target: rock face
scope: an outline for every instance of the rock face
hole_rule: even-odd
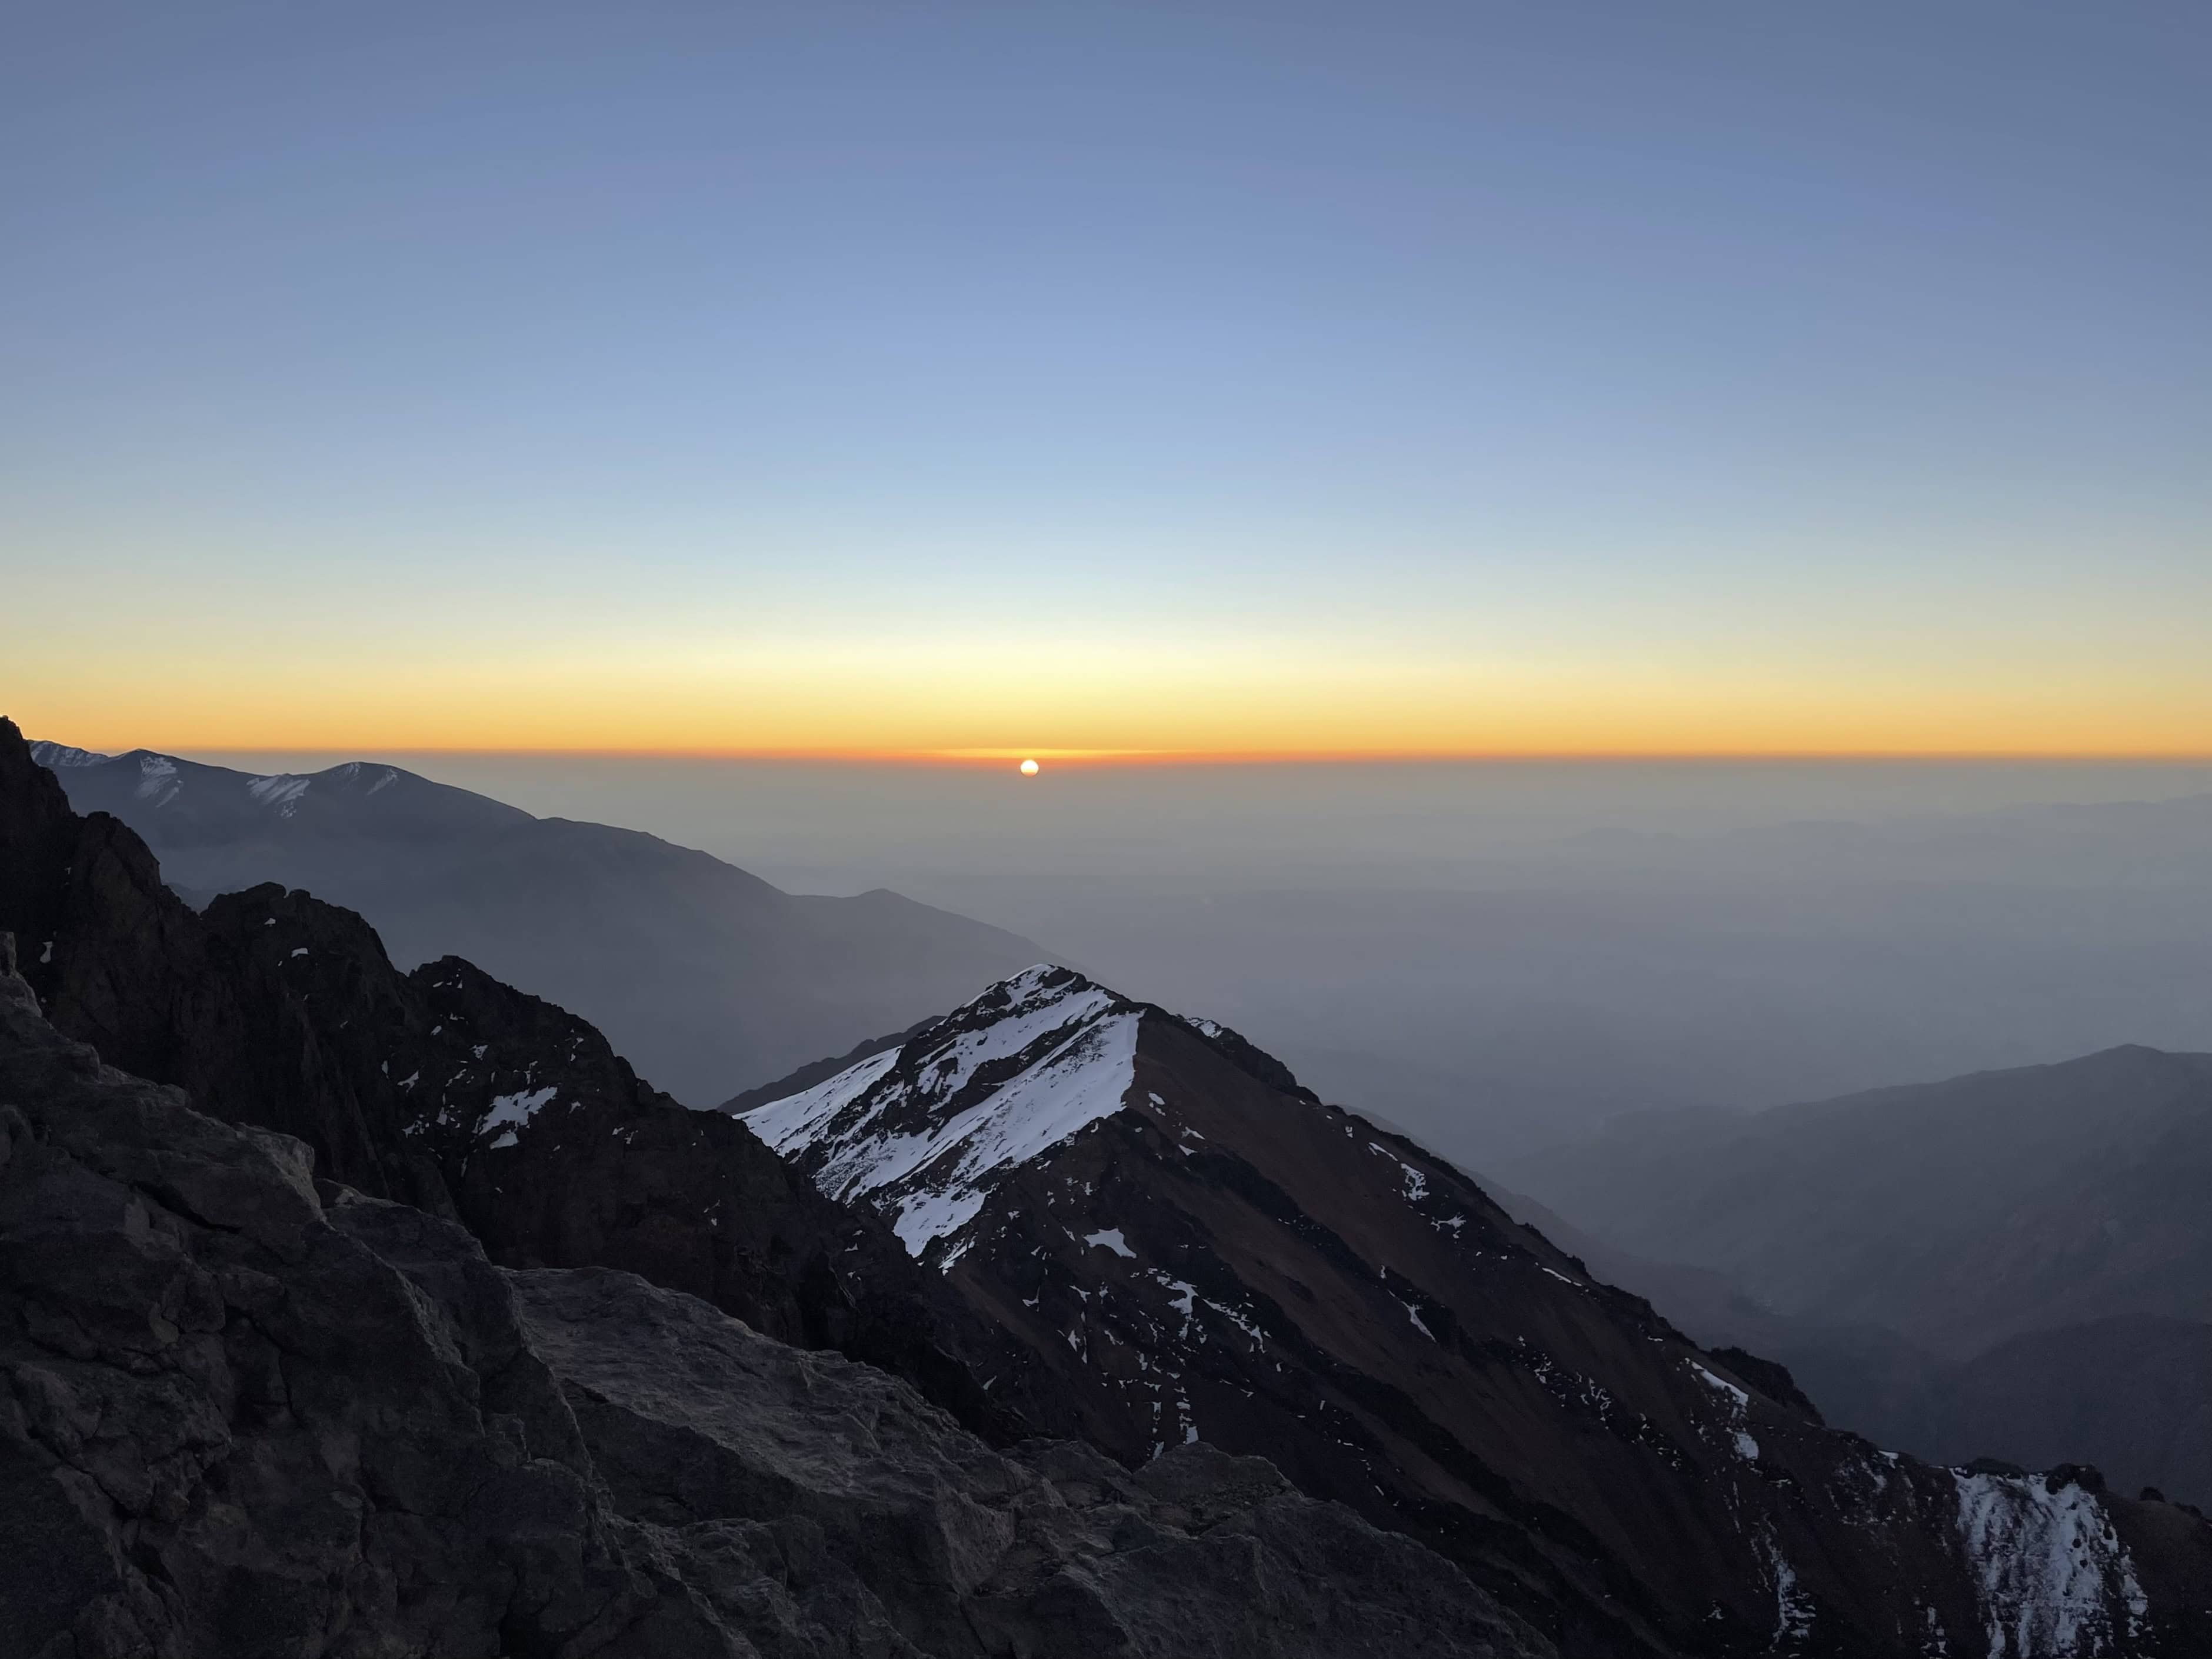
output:
[[[505,1266],[617,1266],[700,1296],[781,1340],[839,1349],[900,1372],[982,1433],[1010,1439],[1020,1427],[945,1350],[942,1335],[971,1316],[919,1272],[875,1217],[829,1202],[726,1115],[689,1111],[641,1081],[592,1025],[452,957],[398,973],[373,929],[354,913],[271,886],[222,896],[198,915],[163,885],[159,865],[131,830],[103,813],[80,817],[9,724],[0,720],[0,926],[27,941],[23,968],[54,1025],[125,1070],[181,1087],[213,1115],[295,1136],[313,1150],[318,1173],[363,1192],[461,1220]]]
[[[1427,1550],[1369,1528],[1345,1508],[1297,1496],[1267,1463],[1194,1446],[1132,1473],[1077,1443],[1030,1443],[1009,1457],[960,1432],[896,1380],[834,1355],[803,1352],[769,1341],[696,1302],[603,1270],[514,1275],[525,1329],[560,1382],[616,1509],[658,1529],[690,1578],[737,1583],[795,1652],[846,1650],[808,1638],[817,1626],[852,1624],[892,1651],[896,1632],[928,1652],[1051,1655],[1522,1654],[1550,1648]]]
[[[1317,1099],[1231,1031],[1125,1000],[1064,969],[1035,969],[844,1072],[749,1112],[746,1121],[836,1198],[876,1206],[917,1259],[965,1298],[995,1339],[967,1356],[999,1397],[1051,1432],[1079,1436],[1132,1466],[1190,1441],[1271,1457],[1303,1491],[1336,1498],[1439,1548],[1574,1653],[1823,1651],[1870,1656],[1991,1650],[2043,1654],[2196,1652],[2212,1638],[2203,1586],[2212,1537],[2182,1511],[2087,1492],[2076,1479],[1954,1475],[1825,1428],[1778,1366],[1700,1351],[1638,1298],[1604,1285],[1420,1147]]]
[[[48,1659],[134,1655],[492,1655],[519,1651],[639,1651],[646,1633],[670,1630],[669,1652],[718,1652],[690,1637],[682,1595],[627,1552],[593,1496],[588,1461],[557,1389],[521,1341],[501,1280],[453,1224],[313,1186],[303,1145],[197,1115],[179,1091],[127,1078],[42,1025],[19,979],[0,981],[0,1652]],[[356,1234],[355,1219],[422,1264],[429,1291]]]
[[[896,1379],[840,1358],[788,1349],[696,1299],[614,1271],[502,1273],[455,1223],[312,1179],[309,1149],[289,1138],[200,1115],[179,1091],[127,1077],[46,1025],[27,985],[0,959],[0,1651],[13,1659],[750,1659],[750,1656],[1550,1656],[1553,1650],[1429,1552],[1289,1490],[1267,1466],[1198,1447],[1131,1476],[1087,1448],[1032,1444],[1013,1457],[992,1450]]]
[[[793,895],[705,853],[612,826],[546,817],[390,766],[353,762],[312,774],[260,776],[144,750],[105,757],[40,743],[33,756],[52,769],[79,812],[109,812],[137,833],[161,859],[167,880],[201,896],[275,884],[307,890],[366,915],[397,962],[412,966],[453,954],[586,1018],[647,1075],[687,1103],[703,1106],[873,1033],[908,1024],[1036,958],[1037,948],[1012,934],[881,890],[850,897]]]

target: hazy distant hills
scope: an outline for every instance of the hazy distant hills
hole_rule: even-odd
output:
[[[1073,880],[1004,913],[1029,933],[1082,951],[1085,963],[1163,1003],[1202,1002],[1281,1054],[1323,1095],[1371,1103],[1449,1156],[1495,1170],[1547,1146],[1582,1139],[1626,1109],[1717,1106],[1741,1109],[2075,1056],[2130,1042],[2180,1051],[2212,1048],[2212,799],[2034,808],[1884,825],[1806,823],[1705,836],[1593,832],[1432,867],[1414,860],[1336,874],[1270,869],[1262,855],[1201,894],[1127,892]]]
[[[2121,1480],[2165,1486],[2201,1502],[2212,1489],[2212,1056],[2123,1047],[2062,1064],[1996,1072],[1753,1114],[1672,1112],[1631,1114],[1589,1142],[1532,1155],[1508,1167],[1507,1180],[1613,1252],[1599,1268],[1644,1291],[1704,1340],[1740,1341],[1790,1363],[1821,1407],[1844,1425],[1934,1457],[1993,1455],[2026,1462],[2060,1439]]]
[[[1045,953],[1019,937],[881,890],[848,898],[793,895],[706,854],[611,826],[545,817],[389,766],[354,762],[310,775],[260,776],[142,750],[109,757],[41,743],[33,751],[59,776],[78,811],[107,811],[140,833],[161,859],[165,879],[195,901],[271,881],[309,890],[366,915],[401,966],[453,954],[588,1018],[647,1077],[680,1098],[703,1105],[956,1002]]]
[[[1753,1114],[1671,1112],[1628,1115],[1590,1142],[1531,1155],[1507,1168],[1507,1179],[1571,1220],[1638,1255],[1723,1270],[1768,1306],[1833,1320],[1878,1319],[1936,1352],[1959,1358],[2023,1331],[2124,1311],[2212,1318],[2212,1058],[2125,1047],[2062,1064],[1992,1073]]]

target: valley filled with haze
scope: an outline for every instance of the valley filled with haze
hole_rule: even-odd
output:
[[[615,823],[705,850],[792,891],[851,894],[879,885],[1003,927],[1139,996],[1220,1018],[1247,1031],[1328,1095],[1388,1115],[1447,1155],[1481,1162],[1579,1136],[1615,1114],[1665,1105],[1753,1108],[2073,1055],[2124,1042],[2212,1050],[2212,764],[2074,762],[1540,762],[1053,766],[1025,781],[1009,764],[947,766],[572,756],[374,755],[539,814]],[[205,755],[252,771],[303,770],[362,756]]]

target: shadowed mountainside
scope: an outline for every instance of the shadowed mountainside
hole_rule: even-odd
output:
[[[718,859],[635,831],[532,815],[392,767],[353,762],[311,775],[259,776],[138,750],[110,758],[42,742],[33,753],[57,773],[77,811],[108,812],[131,826],[161,859],[166,878],[196,900],[272,883],[361,912],[403,966],[460,955],[498,978],[578,1012],[677,1097],[702,1105],[878,1032],[906,1024],[1037,958],[1042,952],[1021,938],[880,890],[847,898],[788,894]]]

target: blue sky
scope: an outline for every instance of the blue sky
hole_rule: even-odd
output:
[[[1723,748],[2212,748],[2212,489],[2211,15],[2198,7],[1755,6],[643,6],[25,7],[1,70],[0,561],[35,615],[103,613],[100,628],[17,641],[20,708],[91,743],[529,743],[558,732],[672,747]]]

